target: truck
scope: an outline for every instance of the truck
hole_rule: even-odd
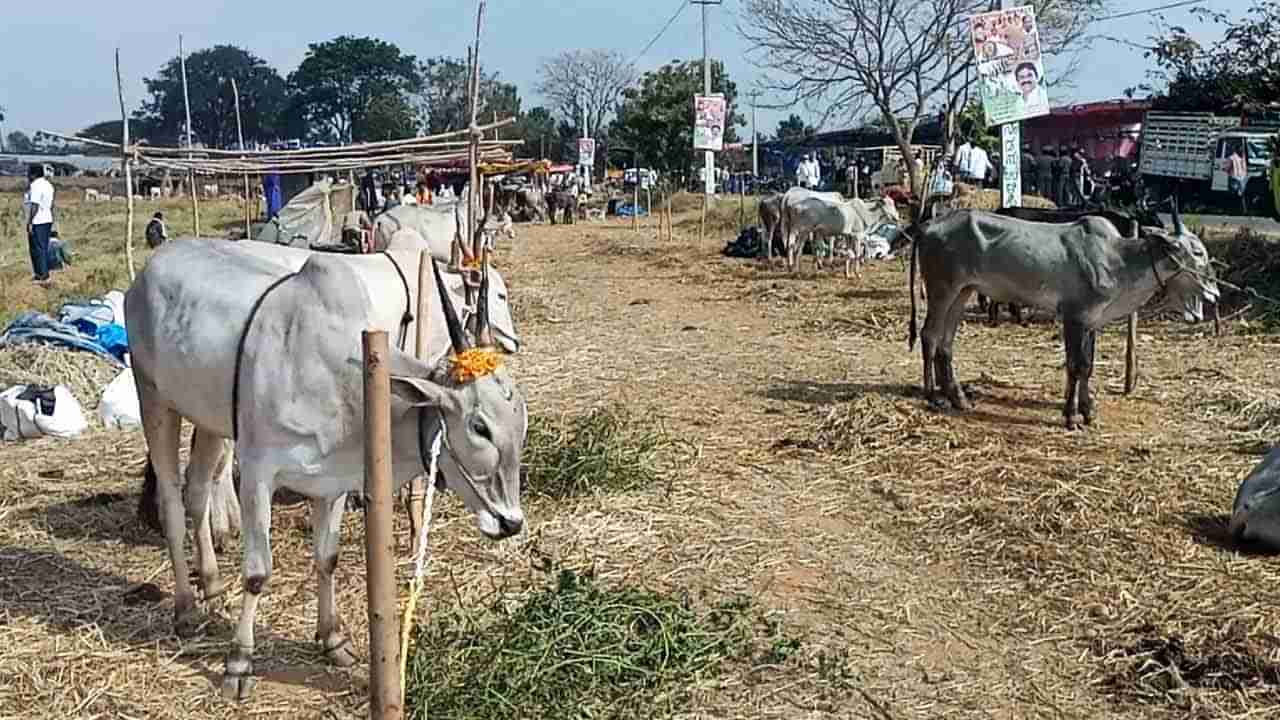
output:
[[[1139,196],[1151,206],[1176,193],[1184,208],[1186,200],[1195,199],[1207,206],[1240,212],[1240,199],[1228,190],[1228,159],[1237,149],[1245,159],[1248,174],[1245,193],[1249,214],[1273,217],[1277,213],[1276,198],[1272,188],[1273,154],[1270,139],[1280,128],[1280,117],[1274,117],[1275,113],[1253,116],[1223,116],[1212,113],[1148,111],[1144,118],[1139,147]]]

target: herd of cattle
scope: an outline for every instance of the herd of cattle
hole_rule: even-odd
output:
[[[271,578],[271,497],[281,488],[310,498],[318,593],[317,638],[328,660],[343,666],[356,662],[336,611],[334,576],[345,496],[363,491],[362,330],[385,329],[392,339],[392,466],[396,487],[422,477],[438,437],[443,448],[437,484],[459,494],[486,538],[502,539],[521,531],[520,470],[528,420],[523,392],[501,364],[470,374],[458,371],[476,351],[497,358],[520,350],[503,277],[487,263],[487,255],[457,264],[466,247],[457,204],[399,207],[377,218],[386,252],[351,256],[261,243],[188,238],[166,243],[153,255],[126,294],[126,317],[154,489],[155,523],[165,536],[174,575],[174,629],[184,636],[201,627],[184,547],[186,520],[194,526],[196,575],[205,603],[226,593],[213,553],[233,528],[241,530],[244,590],[237,629],[224,669],[223,695],[244,700],[252,690],[256,607]],[[954,369],[954,341],[966,304],[974,294],[1058,313],[1062,317],[1067,358],[1064,415],[1068,429],[1090,424],[1096,415],[1089,389],[1096,333],[1104,324],[1135,312],[1158,295],[1192,321],[1203,318],[1202,302],[1217,302],[1218,289],[1204,244],[1184,226],[1175,206],[1171,231],[1155,220],[1092,212],[952,210],[904,229],[911,242],[909,348],[917,338],[915,278],[918,266],[928,304],[921,338],[924,387],[930,404],[970,408]],[[759,203],[769,257],[775,234],[782,236],[789,268],[796,269],[802,238],[848,239],[845,271],[862,260],[865,235],[883,222],[903,223],[893,199],[866,201],[796,188]],[[1242,488],[1232,526],[1241,537],[1279,538],[1280,455],[1272,453],[1270,468]],[[179,429],[183,418],[196,426],[183,479],[179,477]],[[507,212],[484,216],[476,233],[514,235]],[[415,272],[422,252],[431,257],[433,279],[420,306]],[[239,462],[239,488],[232,485],[232,454]],[[408,346],[425,322],[423,346]]]

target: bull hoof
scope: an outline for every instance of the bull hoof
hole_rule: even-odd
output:
[[[951,398],[951,404],[954,409],[961,412],[967,412],[972,410],[973,406],[972,402],[962,395]]]
[[[1082,416],[1079,415],[1065,416],[1065,426],[1068,431],[1075,431],[1084,429],[1084,421]]]
[[[947,402],[946,398],[940,395],[935,394],[927,397],[927,403],[929,407],[935,410],[944,410],[947,406]]]
[[[201,633],[202,628],[207,618],[195,608],[193,601],[189,603],[176,602],[173,627],[175,635],[181,638],[186,639],[194,637]]]
[[[242,701],[250,697],[258,679],[253,675],[253,662],[251,656],[237,647],[229,653],[225,661],[221,690],[222,695],[225,699]]]
[[[211,579],[207,578],[201,578],[201,584],[203,591],[203,600],[207,603],[220,597],[225,594],[228,586],[219,576]]]
[[[337,633],[333,633],[327,640],[319,640],[326,659],[332,664],[338,667],[345,668],[355,665],[358,660],[355,654],[350,640]]]

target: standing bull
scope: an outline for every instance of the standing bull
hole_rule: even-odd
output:
[[[761,252],[768,262],[772,262],[774,238],[780,235],[782,193],[771,193],[761,198],[758,207],[758,213],[764,236]]]
[[[574,224],[578,209],[578,195],[571,190],[554,190],[546,194],[546,203],[551,224],[556,224],[556,209],[562,210],[563,214],[562,220],[564,224]]]
[[[851,239],[852,247],[846,250],[845,277],[850,275],[850,266],[856,263],[858,268],[863,260],[866,232],[883,223],[901,223],[894,200],[886,196],[870,203],[857,199],[846,199],[837,193],[816,192],[800,188],[792,188],[783,195],[781,202],[781,232],[787,252],[788,266],[793,271],[798,268],[799,256],[805,238]],[[819,251],[814,247],[814,267],[820,267]]]
[[[931,404],[942,405],[942,399],[935,397],[935,373],[943,393],[955,409],[968,410],[971,406],[955,376],[953,344],[967,301],[974,292],[981,292],[994,299],[1034,306],[1063,315],[1067,378],[1063,412],[1068,430],[1093,423],[1094,407],[1089,390],[1096,332],[1104,324],[1135,312],[1160,291],[1168,307],[1180,307],[1189,321],[1203,319],[1202,298],[1214,303],[1219,295],[1207,251],[1200,239],[1186,230],[1175,208],[1173,233],[1145,227],[1141,237],[1126,238],[1106,219],[1088,216],[1068,224],[1035,223],[975,210],[955,210],[929,223],[913,240],[910,276],[911,307],[908,347],[913,348],[917,334],[915,280],[918,263],[925,284],[928,308],[922,332],[923,388]]]

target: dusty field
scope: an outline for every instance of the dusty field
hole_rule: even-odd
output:
[[[1117,327],[1100,340],[1097,376],[1100,426],[1073,435],[1060,428],[1061,348],[1053,323],[1041,315],[1027,326],[985,327],[974,310],[957,341],[957,370],[975,392],[977,411],[967,415],[928,411],[918,395],[919,359],[905,347],[908,300],[903,266],[895,260],[874,264],[861,282],[805,270],[797,277],[720,255],[724,234],[698,248],[660,244],[646,222],[634,233],[629,222],[521,227],[519,239],[499,253],[527,349],[510,360],[536,414],[559,414],[617,401],[646,414],[688,444],[671,458],[664,483],[647,491],[527,505],[530,529],[517,540],[494,545],[479,538],[455,497],[439,500],[427,597],[421,612],[518,596],[547,583],[549,567],[595,568],[600,577],[689,592],[696,602],[747,592],[804,641],[795,658],[745,677],[728,675],[698,688],[688,717],[993,718],[1273,717],[1280,709],[1280,639],[1270,598],[1280,585],[1274,559],[1233,548],[1224,538],[1225,518],[1239,481],[1274,438],[1280,417],[1274,360],[1280,339],[1246,333],[1232,320],[1217,339],[1208,327],[1144,320],[1140,345],[1143,374],[1135,396],[1121,397],[1123,339]],[[309,534],[301,507],[276,506],[274,538],[275,576],[259,611],[258,672],[264,676],[251,703],[239,708],[218,699],[215,688],[226,647],[226,629],[215,622],[207,637],[182,643],[170,633],[172,580],[158,537],[139,529],[133,518],[144,453],[141,434],[98,431],[75,442],[43,441],[4,448],[0,480],[0,717],[360,717],[365,665],[349,672],[326,669],[311,642],[315,613]],[[367,652],[361,517],[348,514],[339,571],[339,607],[360,653]],[[697,238],[696,214],[677,216],[677,238]],[[224,576],[237,578],[238,548],[220,559]]]

